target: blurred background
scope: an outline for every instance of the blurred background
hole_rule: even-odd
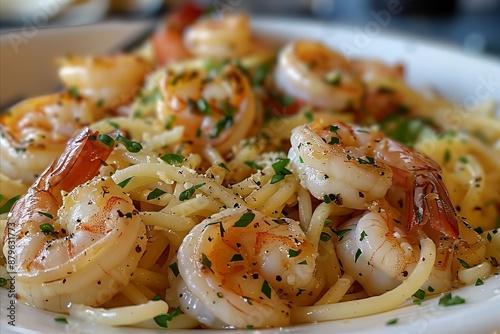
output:
[[[140,45],[160,27],[164,17],[175,8],[188,1],[172,0],[0,0],[0,111],[28,96],[44,94],[59,90],[60,86],[54,59],[70,53],[85,55],[102,55],[131,50]],[[387,34],[398,34],[405,43],[405,52],[414,52],[417,48],[414,36],[435,42],[439,45],[453,45],[472,56],[485,55],[500,67],[500,0],[288,0],[191,0],[207,9],[207,14],[218,15],[235,12],[248,12],[256,16],[267,17],[269,22],[275,18],[313,20],[328,25],[341,27],[338,31],[344,31],[355,36],[370,34],[370,27]],[[448,63],[448,59],[430,59],[425,56],[423,61],[440,69]],[[455,72],[456,65],[445,76],[464,74],[467,70],[472,73],[470,78],[476,78],[478,74],[468,67],[459,72]],[[397,50],[389,50],[389,57],[397,57]]]
[[[216,11],[245,11],[264,16],[303,18],[328,21],[346,24],[361,28],[375,17],[376,13],[386,10],[392,6],[398,10],[398,15],[392,15],[390,24],[385,28],[389,31],[394,31],[453,43],[468,51],[476,53],[486,53],[500,57],[500,0],[355,0],[198,0],[193,2],[200,3]],[[2,33],[33,26],[43,26],[80,25],[119,19],[130,21],[159,18],[182,1],[176,0],[0,0],[0,33]],[[44,9],[41,15],[40,8]]]

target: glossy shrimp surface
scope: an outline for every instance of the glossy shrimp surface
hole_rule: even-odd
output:
[[[277,65],[274,74],[276,85],[287,94],[297,98],[315,107],[336,110],[343,110],[349,108],[356,108],[360,105],[363,89],[360,79],[354,74],[350,64],[346,58],[318,42],[306,41],[297,41],[288,45],[279,53]]]
[[[342,238],[336,246],[337,253],[345,271],[357,279],[369,295],[379,295],[396,287],[410,274],[417,263],[419,255],[418,239],[412,238],[401,228],[396,226],[387,212],[379,213],[367,212],[350,220],[338,228],[342,230],[350,230]]]
[[[180,274],[173,284],[181,296],[181,305],[184,311],[210,327],[240,328],[255,327],[272,327],[285,326],[290,322],[289,307],[282,298],[293,301],[300,291],[315,285],[314,274],[317,252],[306,238],[298,223],[289,219],[274,220],[258,212],[242,209],[228,209],[207,219],[195,227],[184,240],[177,255],[178,266]]]
[[[378,131],[348,125],[340,121],[327,126],[320,120],[313,123],[295,128],[292,132],[291,140],[292,146],[288,155],[300,177],[302,185],[310,191],[313,196],[321,200],[333,201],[337,205],[355,209],[364,209],[374,200],[385,198],[389,190],[403,196],[398,199],[405,211],[403,215],[407,230],[429,222],[433,228],[445,234],[456,238],[458,234],[458,224],[452,204],[440,175],[440,167],[430,159],[386,137]]]
[[[59,77],[67,88],[74,90],[79,94],[90,99],[98,106],[102,108],[114,108],[125,104],[133,100],[150,68],[149,64],[140,57],[134,55],[118,54],[120,55],[97,57],[80,57],[71,55],[58,60],[59,70]]]
[[[380,295],[395,288],[412,273],[417,264],[420,253],[418,238],[415,234],[409,234],[400,223],[401,215],[393,209],[378,208],[375,210],[367,211],[351,219],[338,227],[339,230],[347,231],[340,239],[336,245],[337,254],[345,272],[353,276],[363,287],[369,295]],[[435,293],[445,292],[452,288],[451,261],[452,247],[448,245],[438,247],[436,260],[429,276],[420,289]]]
[[[158,117],[162,120],[173,120],[172,125],[183,125],[185,129],[185,137],[199,146],[210,145],[224,153],[228,152],[232,146],[237,145],[248,133],[252,127],[255,117],[254,97],[248,80],[242,72],[233,65],[228,65],[213,77],[205,72],[196,70],[179,72],[181,73],[168,72],[162,81],[160,88],[164,99],[163,103],[158,106]]]
[[[22,302],[36,307],[58,312],[65,312],[70,303],[84,304],[90,306],[99,306],[108,300],[127,284],[146,246],[145,229],[144,225],[138,216],[130,198],[109,178],[95,176],[102,163],[113,150],[94,138],[96,134],[86,129],[71,141],[59,160],[55,161],[39,178],[23,197],[17,202],[9,214],[7,224],[10,238],[14,238],[14,258],[16,277],[16,286],[18,297]],[[4,250],[5,255],[9,245],[5,243]]]
[[[27,184],[31,184],[56,157],[65,149],[66,143],[74,134],[77,130],[99,119],[103,115],[91,102],[85,99],[72,96],[68,93],[61,93],[28,99],[14,106],[0,117],[0,128],[2,135],[0,139],[1,154],[0,165],[2,174],[14,180],[21,180]]]
[[[249,53],[252,47],[251,38],[251,31],[248,16],[239,14],[224,15],[221,19],[207,19],[199,21],[184,32],[184,41],[187,49],[196,56],[203,57],[222,58],[239,57]]]

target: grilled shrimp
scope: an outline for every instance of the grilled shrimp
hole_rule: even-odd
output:
[[[403,76],[404,70],[403,66],[399,64],[392,66],[386,64],[375,60],[358,59],[351,62],[353,70],[361,79],[365,87],[365,92],[362,101],[362,108],[359,114],[359,121],[376,120],[381,120],[394,113],[402,110],[411,106],[410,99],[407,95],[407,87]]]
[[[320,119],[312,123],[295,128],[292,132],[291,139],[292,146],[288,155],[301,180],[301,184],[317,199],[335,202],[337,205],[349,208],[363,210],[375,200],[385,198],[390,188],[392,195],[396,194],[402,210],[407,230],[428,223],[435,229],[445,234],[456,238],[458,234],[458,224],[450,198],[440,175],[441,169],[434,161],[386,137],[378,131],[348,125],[339,121],[326,127]]]
[[[274,74],[276,85],[288,95],[295,97],[315,107],[336,110],[343,110],[347,108],[359,108],[363,91],[362,83],[352,70],[351,66],[346,58],[318,42],[306,41],[295,41],[288,45],[279,53],[277,65]]]
[[[89,99],[94,102],[97,106],[105,109],[118,107],[132,101],[139,89],[146,75],[150,70],[150,65],[140,57],[132,55],[120,54],[120,55],[97,57],[79,57],[71,55],[58,60],[59,70],[59,76],[66,87],[76,93]]]
[[[155,33],[151,40],[155,59],[158,63],[163,64],[174,62],[174,61],[191,57],[191,53],[186,48],[184,41],[183,33],[187,27],[196,21],[203,13],[204,9],[190,2],[186,2],[176,8],[172,13],[168,15],[164,27]]]
[[[418,238],[409,234],[397,223],[401,217],[393,210],[378,210],[373,212],[368,211],[351,219],[338,227],[339,230],[349,230],[342,237],[336,245],[337,254],[345,272],[356,278],[369,295],[379,295],[396,287],[413,272],[420,255],[420,251]],[[432,288],[435,293],[447,292],[451,287],[451,274],[450,267],[451,261],[446,260],[447,255],[452,251],[445,250],[439,252],[430,275],[422,286],[422,290],[427,291]]]
[[[228,65],[213,77],[203,72],[195,70],[185,71],[179,73],[167,72],[160,85],[161,90],[164,100],[159,103],[157,111],[160,120],[173,120],[172,125],[183,125],[185,129],[185,137],[196,145],[201,146],[209,145],[224,153],[228,152],[232,146],[237,144],[246,137],[252,126],[256,115],[253,92],[245,75],[233,65]]]
[[[219,59],[239,57],[249,53],[252,48],[251,31],[248,16],[240,14],[233,14],[231,15],[226,15],[219,20],[207,19],[197,22],[186,30],[184,34],[184,40],[186,48],[194,55],[200,57],[221,58]]]
[[[73,136],[75,132],[84,126],[94,122],[102,116],[100,111],[86,99],[73,97],[68,93],[61,93],[28,99],[16,105],[0,117],[0,143],[1,153],[0,165],[2,173],[11,179],[21,180],[26,184],[31,184],[61,153],[65,148],[67,140]]]
[[[286,326],[290,321],[289,307],[280,298],[285,298],[293,303],[299,302],[302,290],[313,291],[317,285],[314,277],[315,261],[319,255],[300,228],[299,223],[289,219],[274,220],[258,212],[238,208],[228,209],[205,220],[193,228],[181,245],[177,254],[177,263],[180,274],[173,279],[172,286],[181,297],[181,306],[184,312],[196,318],[202,323],[210,327],[228,328],[267,327]]]
[[[96,134],[85,128],[70,142],[59,160],[55,161],[38,179],[25,195],[15,205],[8,216],[7,227],[4,237],[4,253],[14,260],[10,270],[16,272],[16,289],[18,297],[21,301],[32,306],[58,312],[65,312],[70,303],[84,304],[90,306],[99,306],[108,300],[128,283],[146,246],[145,226],[138,216],[130,198],[109,178],[96,176],[102,163],[109,155],[112,149],[94,138]]]

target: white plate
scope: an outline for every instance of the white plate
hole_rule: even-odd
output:
[[[294,20],[258,19],[253,21],[255,31],[262,36],[289,39],[306,38],[320,40],[355,57],[374,57],[390,62],[402,62],[406,65],[408,82],[416,87],[426,84],[430,84],[458,104],[470,106],[489,100],[493,100],[500,104],[500,64],[498,60],[468,55],[451,46],[444,47],[434,42],[424,41],[415,38],[393,34],[381,33],[362,36],[365,27],[349,27]],[[496,333],[500,330],[500,276],[494,275],[485,281],[483,286],[469,286],[453,291],[453,295],[458,295],[466,299],[466,304],[448,307],[438,306],[438,297],[428,298],[419,306],[408,303],[398,309],[389,312],[361,318],[267,330],[245,331],[243,333],[305,333],[316,334],[328,332],[345,333]],[[54,322],[55,314],[27,307],[23,305],[17,305],[16,316],[16,327],[8,326],[8,309],[10,301],[5,290],[1,291],[1,333],[166,333],[161,330],[156,331],[126,328],[104,328],[70,319],[68,326]],[[63,38],[70,43],[63,46],[69,49],[74,47],[65,32],[51,29],[46,31],[41,31],[37,38],[52,39],[52,45],[57,45],[55,38]],[[390,326],[386,325],[387,320],[398,318],[398,324]],[[100,33],[113,34],[113,31],[105,31],[100,27]],[[15,70],[16,64],[12,63],[8,65]],[[116,26],[108,26],[108,29],[116,29]],[[97,30],[89,27],[81,29]],[[54,87],[48,87],[48,93]],[[78,43],[89,42],[78,40]],[[192,331],[181,331],[186,334]],[[203,331],[213,333],[218,331]]]

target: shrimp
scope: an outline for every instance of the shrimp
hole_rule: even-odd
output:
[[[96,134],[85,128],[70,142],[59,160],[55,161],[38,179],[23,197],[14,206],[9,214],[4,235],[4,254],[9,254],[9,259],[13,259],[11,271],[16,272],[16,292],[21,301],[32,306],[58,312],[66,312],[69,303],[79,303],[91,306],[99,306],[108,300],[128,283],[146,246],[145,226],[137,214],[130,198],[108,177],[94,176],[113,149],[95,139]]]
[[[351,219],[338,227],[339,230],[349,230],[342,237],[335,246],[337,254],[345,272],[356,278],[370,296],[379,295],[395,288],[412,273],[417,264],[420,254],[419,242],[417,237],[409,234],[394,221],[399,221],[400,217],[395,210],[371,210]],[[445,261],[451,254],[451,248],[439,251],[431,273],[420,289],[427,291],[432,288],[435,293],[447,292],[451,287],[451,274],[450,267],[451,261]]]
[[[160,89],[164,99],[158,105],[157,111],[159,120],[166,120],[173,119],[172,125],[185,125],[185,138],[192,141],[195,145],[200,146],[211,145],[223,154],[230,151],[232,146],[236,145],[247,136],[253,125],[256,115],[254,97],[251,87],[245,75],[235,65],[228,65],[214,76],[209,76],[205,73],[197,70],[185,71],[179,73],[167,72],[160,85]]]
[[[111,109],[123,105],[132,101],[139,89],[146,75],[151,69],[149,64],[140,57],[134,55],[120,54],[119,55],[98,57],[79,57],[71,55],[58,60],[59,70],[59,77],[67,88],[76,91],[76,93],[89,99],[98,106],[105,109]]]
[[[240,57],[249,53],[252,48],[251,34],[251,30],[248,16],[240,14],[224,15],[220,20],[206,19],[196,23],[185,31],[184,38],[184,42],[187,49],[196,56],[201,57],[220,58],[218,59]]]
[[[403,111],[410,106],[409,99],[406,95],[406,84],[403,77],[404,71],[403,66],[399,64],[391,66],[375,60],[358,59],[351,62],[354,71],[361,79],[365,86],[365,93],[362,100],[362,106],[361,111],[357,114],[359,121],[366,121],[368,116],[372,120],[381,120],[394,113],[399,111]]]
[[[164,28],[159,30],[152,38],[151,41],[153,48],[156,61],[161,64],[166,64],[174,61],[191,57],[191,54],[184,44],[183,31],[191,24],[203,13],[203,9],[197,6],[192,3],[188,2],[176,8],[168,17]]]
[[[362,83],[354,73],[348,60],[340,54],[335,52],[319,42],[306,41],[302,40],[294,42],[288,45],[279,53],[277,65],[274,74],[276,85],[287,94],[302,100],[315,107],[336,110],[343,110],[351,108],[358,109],[360,105],[363,89]]]
[[[290,321],[290,308],[281,298],[300,304],[302,296],[307,298],[308,291],[317,295],[316,290],[321,290],[314,277],[316,259],[318,254],[301,229],[298,222],[287,218],[274,220],[258,212],[240,208],[223,211],[206,219],[192,229],[181,245],[177,254],[177,263],[180,275],[173,278],[172,286],[181,297],[181,306],[184,312],[210,327],[229,328],[268,327],[287,326]]]
[[[458,225],[456,215],[447,191],[440,175],[441,169],[434,161],[386,137],[380,132],[346,124],[340,120],[326,127],[321,119],[312,123],[295,128],[292,132],[291,139],[292,146],[288,155],[301,180],[301,184],[315,197],[321,200],[333,201],[337,205],[354,209],[363,210],[374,201],[385,198],[390,187],[392,194],[402,194],[404,198],[398,198],[398,203],[404,212],[407,231],[430,222],[431,227],[451,237],[458,238]]]
[[[26,184],[31,184],[61,153],[66,145],[67,140],[71,138],[77,130],[98,120],[103,114],[88,100],[81,98],[76,98],[67,93],[59,93],[50,95],[32,98],[26,100],[14,106],[0,117],[0,129],[1,133],[0,140],[1,156],[0,165],[2,174],[13,180],[21,180]]]
[[[337,228],[341,230],[349,230],[336,245],[337,254],[345,272],[356,278],[369,295],[378,295],[393,289],[403,281],[412,271],[416,265],[419,257],[418,246],[418,240],[407,235],[405,231],[397,226],[391,228],[392,222],[388,222],[388,217],[379,213],[367,212],[350,220]]]

